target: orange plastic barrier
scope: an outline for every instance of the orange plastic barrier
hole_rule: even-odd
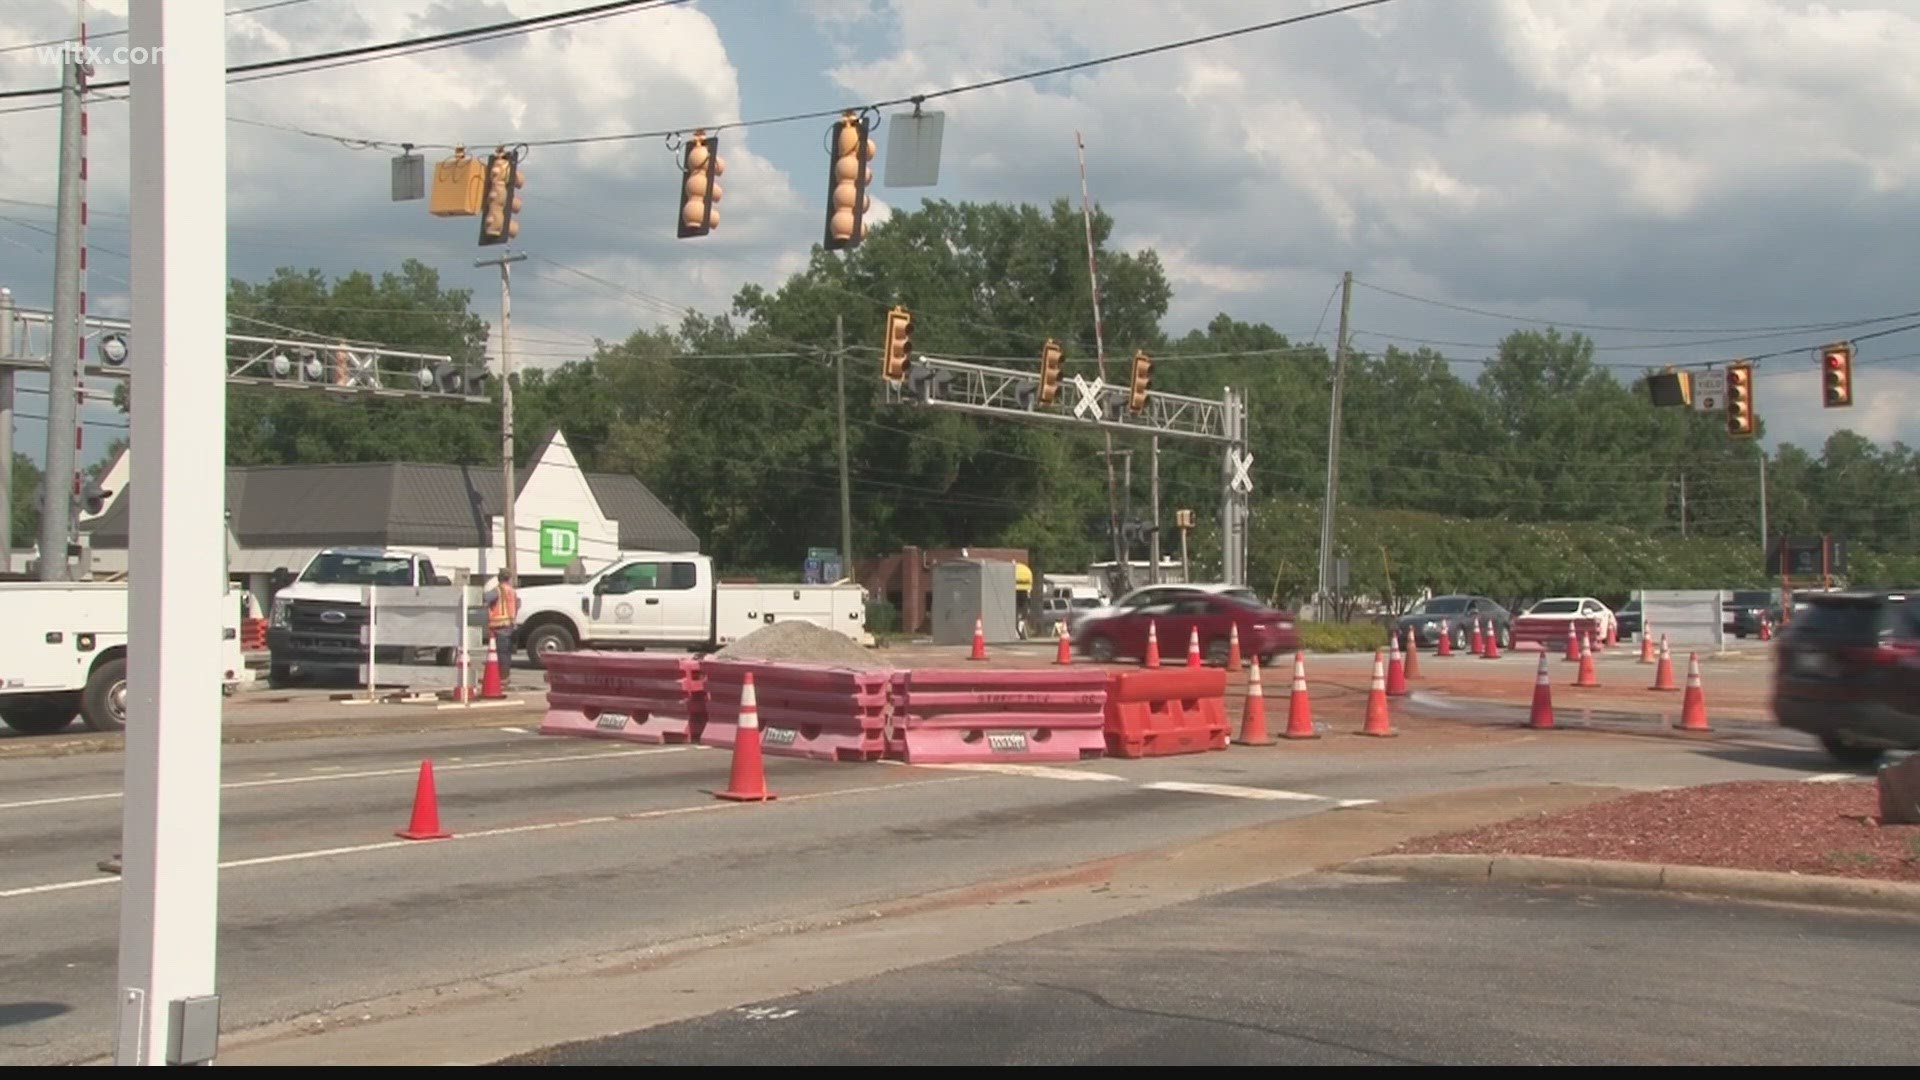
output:
[[[1226,677],[1224,670],[1183,668],[1133,671],[1111,674],[1108,682],[1104,730],[1108,754],[1125,758],[1175,755],[1225,749],[1230,738],[1224,700]]]

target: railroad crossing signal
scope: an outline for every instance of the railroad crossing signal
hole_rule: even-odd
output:
[[[1854,349],[1850,342],[1842,342],[1822,347],[1821,352],[1823,406],[1827,408],[1852,407],[1853,401],[1852,372]]]
[[[1061,346],[1054,340],[1048,339],[1043,346],[1041,357],[1041,370],[1037,396],[1039,404],[1046,406],[1054,405],[1059,393],[1064,363],[1064,355]]]
[[[825,246],[829,251],[855,247],[864,240],[864,217],[872,202],[866,191],[872,180],[871,162],[878,148],[869,135],[869,123],[864,117],[849,111],[834,123],[831,133],[830,195],[825,228]]]
[[[883,354],[883,376],[886,381],[897,384],[905,378],[912,347],[913,317],[907,309],[895,305],[888,313]]]
[[[1128,407],[1129,411],[1137,414],[1145,411],[1147,399],[1151,386],[1152,359],[1143,351],[1137,351],[1131,365]]]
[[[1727,373],[1726,404],[1727,431],[1730,437],[1743,439],[1755,437],[1756,425],[1753,374],[1753,364],[1743,361],[1729,365]]]
[[[503,148],[495,150],[488,160],[480,210],[481,222],[479,246],[505,245],[517,236],[522,202],[519,191],[525,184],[524,172],[520,169],[518,152]]]
[[[718,152],[718,136],[708,136],[702,131],[695,131],[688,141],[682,162],[683,180],[679,201],[680,210],[677,237],[684,238],[708,235],[718,224],[718,205],[723,193],[717,178],[725,172],[725,164]]]

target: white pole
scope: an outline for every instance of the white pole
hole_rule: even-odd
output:
[[[367,651],[367,699],[370,703],[375,700],[377,683],[377,658],[375,632],[377,620],[376,599],[376,588],[367,585],[364,589],[364,605],[367,611],[367,622],[365,628]]]
[[[131,480],[128,725],[125,744],[122,881],[116,1062],[125,1066],[210,1061],[219,1023],[214,973],[217,924],[224,537],[224,425],[205,420],[225,415],[225,371],[207,358],[224,354],[227,286],[224,20],[220,5],[132,0],[130,33],[131,67],[132,323],[141,328],[132,363],[131,442],[138,447]]]

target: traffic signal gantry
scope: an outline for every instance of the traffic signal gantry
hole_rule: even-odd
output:
[[[871,162],[878,150],[870,135],[870,123],[866,116],[849,111],[834,123],[830,133],[831,153],[829,180],[829,199],[825,224],[825,246],[827,250],[840,250],[855,247],[865,239],[865,215],[872,202],[867,192],[873,177]]]
[[[720,156],[717,136],[708,136],[702,131],[695,131],[687,142],[681,162],[682,178],[679,200],[678,238],[706,236],[718,226],[719,216],[717,206],[723,194],[718,178],[725,172],[725,162]]]
[[[1854,356],[1854,346],[1849,342],[1841,342],[1825,346],[1821,349],[1822,393],[1823,406],[1827,408],[1849,407],[1853,405],[1852,371]]]
[[[1753,366],[1751,362],[1739,361],[1729,365],[1727,373],[1726,404],[1726,423],[1729,437],[1742,439],[1756,437],[1756,420],[1754,394]]]

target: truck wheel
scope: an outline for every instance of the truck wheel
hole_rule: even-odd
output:
[[[1832,735],[1822,735],[1820,741],[1831,757],[1839,764],[1853,768],[1866,768],[1875,765],[1885,753],[1884,749],[1854,745]]]
[[[572,633],[566,626],[554,623],[546,623],[526,633],[525,648],[530,661],[537,667],[544,668],[544,657],[549,653],[574,651],[578,645]]]
[[[126,724],[126,662],[124,658],[116,658],[100,665],[91,675],[83,692],[81,714],[84,723],[92,730],[104,732],[124,731]]]
[[[0,719],[16,731],[24,735],[49,735],[64,730],[71,722],[76,712],[69,706],[37,704],[12,706],[0,712]]]

